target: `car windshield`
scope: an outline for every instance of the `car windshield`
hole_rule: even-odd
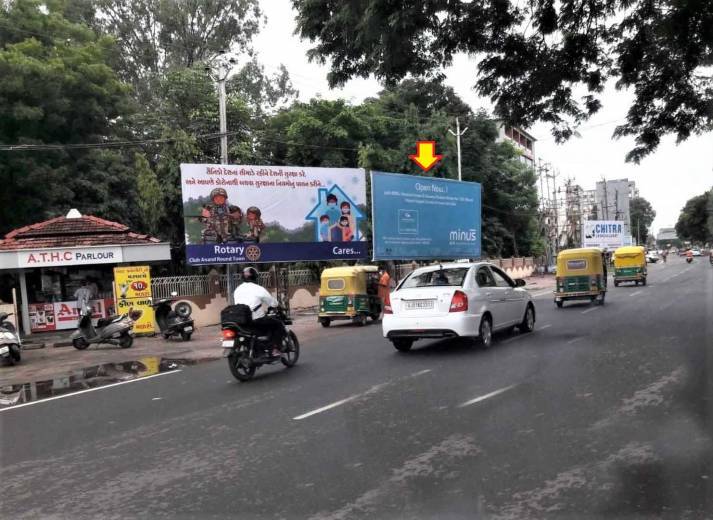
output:
[[[446,268],[444,269],[415,273],[405,280],[401,288],[403,289],[433,286],[463,286],[463,284],[469,268]]]

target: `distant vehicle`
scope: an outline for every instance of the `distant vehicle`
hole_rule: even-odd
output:
[[[384,337],[390,340],[398,351],[408,351],[416,340],[427,338],[442,338],[457,337],[478,338],[481,344],[488,349],[492,344],[492,336],[494,331],[518,327],[521,332],[532,332],[535,322],[535,308],[529,293],[523,287],[526,281],[519,279],[513,280],[499,268],[489,263],[480,262],[471,264],[455,263],[429,266],[417,269],[401,282],[385,303],[382,326]]]
[[[699,256],[697,257],[702,256],[701,250],[696,248],[695,248],[691,250],[694,257]]]
[[[649,263],[656,263],[659,259],[659,254],[655,251],[649,251],[646,255],[646,261]]]

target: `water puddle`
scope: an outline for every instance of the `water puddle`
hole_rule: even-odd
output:
[[[161,373],[172,371],[185,366],[194,364],[199,360],[191,359],[164,358],[157,356],[147,356],[131,361],[116,363],[106,363],[77,370],[68,375],[59,376],[51,379],[12,385],[0,386],[0,409],[14,406],[20,404],[49,398],[107,385],[141,378]]]

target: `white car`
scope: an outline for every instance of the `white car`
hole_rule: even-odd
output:
[[[700,250],[701,249],[692,249],[692,256],[697,257],[703,256]]]
[[[385,303],[382,324],[384,337],[390,340],[398,351],[408,351],[416,340],[424,338],[466,337],[479,339],[486,348],[492,345],[492,332],[517,327],[523,332],[532,332],[535,322],[535,308],[529,293],[523,288],[525,280],[513,280],[499,268],[489,263],[480,262],[465,264],[451,263],[420,268],[414,271],[398,285]]]
[[[659,256],[657,252],[655,251],[650,251],[646,253],[646,261],[649,263],[655,263],[659,260]]]

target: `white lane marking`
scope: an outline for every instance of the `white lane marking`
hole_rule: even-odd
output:
[[[581,312],[581,314],[587,314],[587,313],[595,311],[599,309],[601,307],[593,307],[591,308]]]
[[[582,336],[573,339],[567,342],[567,344],[572,344],[585,338]]]
[[[301,415],[294,417],[293,420],[301,420],[317,414],[337,407],[341,405],[356,399],[359,395],[354,395],[349,397],[335,402],[320,408],[311,411]]]
[[[641,293],[643,291],[639,290],[637,291],[636,291],[628,295],[631,297],[635,296]]]
[[[397,381],[430,373],[433,369],[425,369],[409,375],[404,378],[400,378],[396,380],[389,381],[372,386],[371,388],[362,393],[353,395],[346,398],[316,409],[295,417],[293,417],[293,420],[301,420],[317,414],[337,407],[359,398],[374,394]]]
[[[131,383],[143,381],[157,377],[178,373],[183,370],[179,369],[170,371],[120,382],[74,392],[30,402],[20,404],[0,409],[0,413],[15,409],[47,402],[49,401],[71,397],[86,393],[105,389]]]
[[[161,397],[155,397],[151,399],[153,400],[151,401],[156,401],[164,399]]]
[[[411,377],[416,377],[431,372],[431,369],[427,369],[411,374]]]
[[[536,329],[536,331],[540,331],[548,328],[552,326],[551,324],[546,324]]]
[[[547,295],[553,295],[554,292],[553,289],[544,289],[544,290],[533,292],[531,296],[534,298]]]
[[[470,400],[463,403],[458,406],[460,408],[471,405],[501,394],[515,388],[517,384],[512,385],[508,386]]]

